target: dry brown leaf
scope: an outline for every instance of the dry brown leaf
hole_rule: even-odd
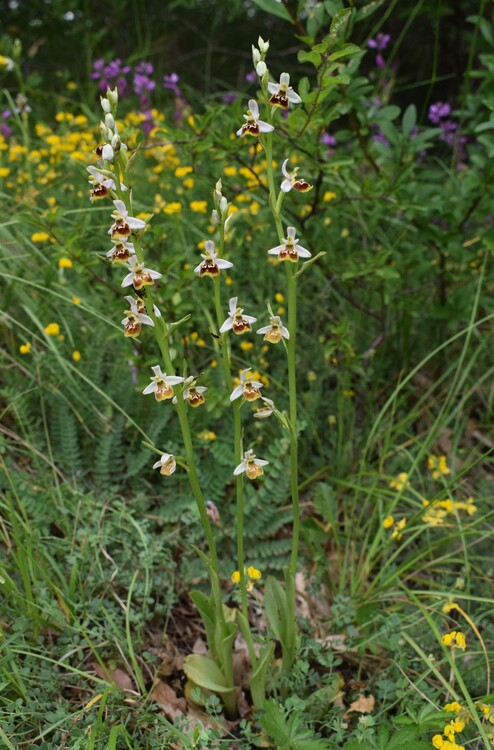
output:
[[[90,666],[100,678],[124,691],[136,693],[135,687],[133,682],[129,675],[123,670],[119,668],[113,669],[113,670],[108,667],[103,667],[98,663],[95,662],[90,664]]]
[[[348,713],[353,711],[361,713],[370,713],[373,711],[375,704],[375,699],[373,695],[367,696],[360,694],[358,698],[353,702],[349,705]]]
[[[202,638],[198,637],[195,641],[192,648],[192,653],[207,656],[208,654],[208,649],[206,644]]]
[[[187,709],[187,703],[184,697],[179,698],[171,686],[160,680],[159,679],[153,688],[150,696],[160,707],[168,720],[172,722],[178,717],[183,715]]]

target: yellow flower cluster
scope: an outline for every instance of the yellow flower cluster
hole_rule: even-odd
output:
[[[423,499],[423,506],[427,508],[423,516],[423,520],[431,526],[438,526],[443,524],[449,515],[454,517],[458,511],[465,511],[469,516],[473,516],[477,510],[477,506],[475,505],[472,497],[468,497],[466,501],[454,501],[449,498],[442,500],[436,500],[432,502]]]
[[[464,634],[460,631],[452,631],[442,636],[442,642],[445,646],[449,646],[453,649],[458,648],[465,652],[466,646],[466,639]]]
[[[391,539],[395,539],[399,542],[402,538],[403,534],[402,533],[405,527],[407,522],[406,518],[403,518],[395,522],[394,516],[390,515],[384,519],[383,524],[383,529],[388,529],[392,528]]]
[[[49,336],[59,336],[60,332],[60,326],[57,322],[52,322],[47,325],[44,330],[45,334]]]
[[[427,465],[433,479],[437,479],[444,475],[449,475],[451,471],[447,464],[447,459],[445,455],[438,456],[432,455],[428,459]]]
[[[389,483],[389,487],[398,491],[400,491],[406,487],[410,487],[410,483],[408,480],[408,474],[405,472],[400,472],[396,478],[392,479]]]
[[[262,576],[261,571],[257,569],[253,566],[249,566],[246,570],[244,567],[244,574],[246,581],[246,590],[251,591],[254,587],[255,581],[259,580]],[[235,584],[239,584],[241,579],[239,571],[234,571],[231,576],[231,581]]]
[[[454,701],[445,705],[444,710],[451,713],[457,714],[456,718],[450,721],[444,728],[442,734],[437,734],[432,737],[432,746],[438,750],[465,750],[464,746],[456,743],[456,735],[462,732],[467,724],[472,720],[472,715],[470,711],[467,707],[462,707],[458,701]],[[490,724],[494,724],[494,707],[478,701],[474,705],[482,716],[483,720]]]

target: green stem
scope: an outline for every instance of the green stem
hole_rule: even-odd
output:
[[[237,554],[237,561],[240,578],[240,584],[242,608],[242,612],[248,627],[248,636],[246,640],[253,669],[257,663],[248,616],[248,603],[245,572],[244,539],[244,495],[243,476],[239,474],[236,478],[236,500]],[[242,436],[240,410],[242,401],[238,399],[233,402],[234,422],[234,449],[235,461],[240,463],[243,457],[242,446]],[[226,385],[230,394],[233,390],[233,382],[231,374],[230,357],[227,334],[219,334]],[[223,314],[221,305],[220,278],[215,278],[214,283],[214,296],[218,333],[222,323]],[[222,242],[220,247],[222,250]]]

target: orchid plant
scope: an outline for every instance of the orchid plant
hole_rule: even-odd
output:
[[[249,617],[249,598],[263,574],[252,565],[246,568],[243,536],[244,514],[244,481],[258,482],[269,469],[269,461],[257,456],[252,447],[244,445],[244,434],[248,428],[242,417],[244,404],[255,403],[254,419],[263,420],[274,415],[289,436],[292,521],[292,550],[283,585],[272,577],[267,578],[265,602],[270,634],[280,642],[283,652],[283,674],[287,676],[295,658],[297,646],[295,589],[300,531],[296,366],[295,361],[297,318],[297,278],[304,269],[303,260],[314,261],[309,250],[299,244],[296,227],[283,225],[282,203],[292,189],[305,192],[313,187],[305,179],[298,178],[298,169],[288,171],[289,157],[284,158],[280,182],[273,165],[273,142],[280,113],[303,102],[290,84],[290,74],[282,71],[278,82],[271,81],[266,59],[270,44],[259,37],[258,47],[253,47],[253,62],[258,76],[266,120],[261,120],[259,102],[250,98],[244,124],[235,133],[240,139],[249,136],[258,141],[266,156],[270,206],[278,242],[265,252],[276,259],[280,270],[285,265],[288,318],[285,324],[268,303],[269,324],[256,330],[270,344],[282,344],[286,351],[289,407],[286,413],[277,409],[273,401],[262,393],[264,383],[257,379],[251,367],[245,367],[238,382],[232,376],[230,335],[240,335],[251,330],[258,318],[245,314],[235,295],[225,304],[222,298],[222,272],[235,266],[227,257],[226,230],[232,213],[220,179],[213,190],[212,222],[217,231],[217,239],[205,241],[201,260],[193,270],[200,280],[210,277],[211,282],[217,329],[212,331],[221,352],[225,386],[233,412],[233,437],[235,461],[232,471],[236,489],[236,532],[237,552],[236,569],[230,580],[239,588],[240,609],[225,606],[222,598],[213,510],[205,499],[200,485],[189,421],[188,407],[197,408],[205,404],[207,387],[198,383],[199,376],[187,373],[187,363],[179,375],[172,357],[174,331],[191,316],[169,323],[165,322],[156,303],[156,287],[162,276],[160,272],[146,266],[144,245],[146,222],[133,214],[129,174],[129,155],[116,121],[118,91],[109,89],[101,101],[104,117],[101,127],[103,142],[97,149],[99,165],[88,167],[91,189],[90,201],[110,197],[114,207],[108,232],[113,246],[106,254],[112,265],[127,267],[120,286],[133,288],[135,296],[127,295],[125,317],[122,321],[124,336],[132,337],[142,336],[145,326],[154,337],[161,356],[161,362],[152,366],[149,382],[142,395],[154,395],[155,401],[172,403],[159,408],[175,408],[182,433],[184,456],[176,456],[156,446],[148,445],[159,457],[153,466],[165,478],[182,469],[187,474],[208,545],[208,551],[197,550],[209,573],[210,595],[199,590],[190,594],[202,617],[209,647],[209,656],[189,655],[183,666],[189,679],[198,686],[220,694],[228,715],[235,715],[237,694],[233,678],[232,649],[238,626],[246,642],[252,667],[251,692],[255,708],[262,708],[265,700],[267,677],[273,665],[275,643],[272,637],[262,638],[252,632]]]

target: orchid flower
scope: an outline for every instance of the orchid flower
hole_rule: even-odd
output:
[[[122,282],[121,286],[124,287],[131,285],[133,285],[136,291],[140,290],[143,286],[149,285],[153,285],[155,280],[163,277],[160,273],[144,267],[144,263],[139,263],[136,256],[131,256],[128,262],[130,270]]]
[[[188,401],[189,404],[193,409],[205,403],[205,399],[202,394],[207,390],[207,387],[201,386],[196,386],[196,378],[189,376],[184,382],[184,389],[182,395],[183,399]],[[173,396],[172,403],[177,403],[177,396]]]
[[[244,459],[234,470],[234,476],[237,476],[245,472],[248,478],[252,480],[264,474],[263,466],[268,465],[268,461],[256,458],[253,449],[244,452]]]
[[[288,73],[285,72],[281,74],[279,84],[271,82],[268,83],[268,92],[272,95],[269,100],[269,104],[284,109],[288,109],[289,103],[298,104],[302,102],[300,97],[289,84],[290,82],[290,77]]]
[[[252,375],[248,375],[251,373],[251,368],[247,368],[240,373],[240,384],[234,388],[230,396],[230,401],[233,401],[242,396],[243,396],[246,401],[253,401],[261,398],[260,390],[263,386],[262,382],[252,380]]]
[[[119,239],[117,240],[113,240],[115,246],[107,252],[106,257],[110,258],[112,263],[118,263],[127,262],[131,256],[135,255],[134,245],[132,243],[123,241]]]
[[[107,197],[109,195],[109,191],[116,191],[116,183],[110,173],[105,170],[101,171],[93,166],[89,166],[86,168],[90,175],[90,179],[89,181],[93,186],[90,196],[90,201]],[[128,188],[122,183],[120,183],[121,190],[125,191]]]
[[[268,418],[272,415],[275,410],[275,405],[273,401],[265,397],[261,397],[263,404],[255,410],[254,418],[260,419],[264,419]]]
[[[283,325],[279,316],[270,316],[270,325],[260,328],[255,332],[259,334],[264,334],[264,340],[274,344],[279,343],[282,338],[289,339],[290,335],[288,329]]]
[[[307,192],[311,190],[313,186],[301,178],[297,178],[298,168],[294,168],[293,172],[289,173],[286,167],[289,160],[287,158],[282,165],[282,172],[285,178],[281,184],[281,190],[287,194],[292,188],[300,192]]]
[[[238,297],[230,298],[229,305],[229,316],[219,329],[219,333],[224,333],[229,330],[233,330],[235,334],[239,335],[245,332],[253,330],[251,324],[257,321],[257,318],[247,315],[243,315],[243,309],[237,306]]]
[[[236,135],[242,137],[246,135],[250,135],[256,137],[260,136],[260,134],[270,132],[274,130],[275,127],[259,119],[259,108],[257,103],[254,99],[249,100],[247,114],[243,116],[246,121],[236,133]]]
[[[151,383],[143,390],[143,394],[146,395],[153,393],[157,401],[163,401],[174,397],[173,386],[183,382],[185,378],[176,376],[170,376],[162,372],[160,366],[158,365],[151,368],[154,374],[151,378]]]
[[[194,272],[199,274],[201,278],[205,276],[217,277],[219,274],[220,269],[232,268],[233,264],[226,260],[218,258],[216,255],[213,242],[209,240],[205,242],[205,254],[201,254],[203,260],[194,270]]]
[[[140,230],[145,228],[146,224],[143,220],[129,216],[127,209],[123,201],[119,200],[115,200],[113,203],[115,207],[115,211],[111,214],[114,219],[114,223],[107,233],[111,234],[112,239],[126,238],[130,236],[132,231]]]
[[[160,468],[160,474],[165,476],[169,476],[175,472],[176,468],[176,462],[175,457],[171,454],[166,453],[161,456],[161,458],[153,465],[153,469]]]
[[[145,325],[154,326],[154,322],[145,312],[145,307],[143,301],[138,298],[137,300],[130,296],[125,297],[130,306],[130,310],[125,311],[127,316],[121,322],[124,326],[124,335],[127,337],[138,337],[141,331],[141,325]]]
[[[275,247],[268,250],[268,255],[277,255],[279,260],[283,261],[287,260],[296,263],[300,257],[306,258],[310,258],[311,254],[309,251],[298,244],[298,240],[295,236],[296,230],[294,227],[288,227],[287,230],[288,237],[284,240],[284,244]]]

